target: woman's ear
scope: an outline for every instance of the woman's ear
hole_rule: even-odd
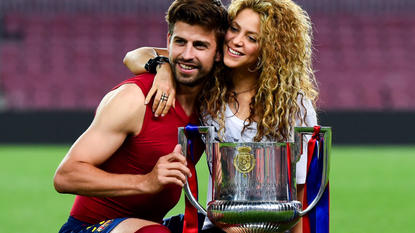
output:
[[[217,51],[215,55],[215,62],[217,62],[221,61],[223,57],[221,52],[219,51]]]

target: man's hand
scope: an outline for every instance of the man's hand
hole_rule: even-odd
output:
[[[190,168],[189,170],[186,165],[187,164],[186,159],[181,153],[181,146],[177,144],[173,151],[173,152],[160,158],[155,166],[151,172],[145,175],[145,180],[146,193],[157,193],[161,191],[165,185],[170,184],[175,184],[183,187],[186,182],[186,176],[191,176]]]

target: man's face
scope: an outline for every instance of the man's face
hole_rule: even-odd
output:
[[[206,76],[210,73],[215,61],[220,61],[221,57],[219,52],[217,52],[217,45],[214,31],[209,31],[200,26],[187,24],[182,22],[176,22],[173,33],[172,35],[168,34],[168,42],[167,46],[169,53],[170,63],[177,82],[179,84],[190,86],[195,86],[200,84],[204,81]]]

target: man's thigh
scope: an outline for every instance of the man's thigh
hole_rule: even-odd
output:
[[[121,222],[116,226],[115,226],[111,232],[112,233],[121,233],[130,232],[134,233],[135,232],[139,229],[145,226],[154,225],[159,224],[154,222],[136,218],[128,218]]]

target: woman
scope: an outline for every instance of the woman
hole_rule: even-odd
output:
[[[223,64],[217,66],[213,76],[206,86],[200,100],[200,110],[205,124],[214,125],[221,141],[292,141],[292,134],[295,126],[313,126],[318,124],[314,107],[318,95],[315,84],[315,79],[312,67],[312,27],[308,15],[300,7],[290,0],[233,0],[228,9],[230,26],[225,36],[223,47]],[[165,114],[174,102],[173,84],[155,84],[147,99],[148,100],[157,92],[153,107],[156,115]],[[163,55],[168,55],[164,50],[143,48],[128,53],[124,62],[134,73],[142,73],[145,61],[143,54],[157,53]],[[305,182],[306,156],[301,156],[301,160],[297,164],[298,199],[302,201],[303,186]],[[158,72],[158,78],[164,77],[170,73],[168,65],[161,65]],[[159,102],[162,93],[169,93],[168,100]],[[301,232],[301,224],[297,224],[291,232]],[[211,226],[205,221],[205,228]]]

